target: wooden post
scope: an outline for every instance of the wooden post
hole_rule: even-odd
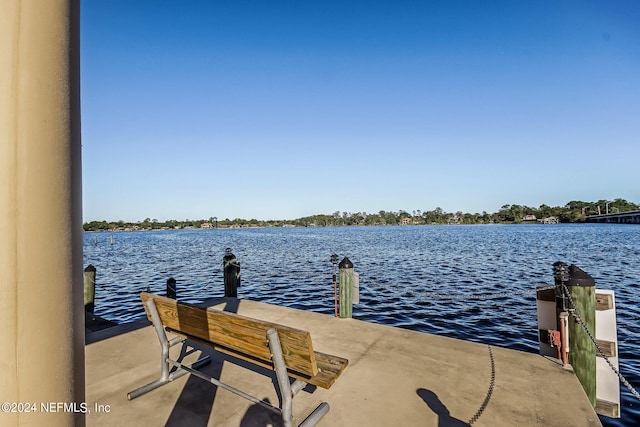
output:
[[[570,307],[569,300],[564,291],[564,287],[568,284],[570,278],[569,267],[566,263],[560,262],[555,262],[553,266],[555,284],[556,320],[556,329],[560,334],[558,353],[559,358],[562,362],[563,366],[569,363],[568,356],[569,350],[568,342],[569,342],[567,322],[568,322],[568,311]]]
[[[167,298],[177,299],[177,283],[176,279],[172,278],[167,279],[166,290],[166,294]]]
[[[558,324],[560,335],[560,339],[561,343],[560,348],[560,359],[564,367],[569,363],[569,331],[568,327],[569,317],[569,312],[564,311],[559,314],[558,320]]]
[[[352,262],[346,257],[339,263],[339,284],[340,282],[339,291],[340,295],[339,302],[339,314],[340,318],[352,318],[352,294],[354,279],[354,270]]]
[[[569,321],[569,361],[582,385],[586,394],[595,409],[596,403],[596,348],[584,327],[576,320],[575,316],[570,316]],[[575,308],[587,328],[595,339],[595,281],[591,276],[575,265],[570,265],[569,270],[569,277],[567,288],[575,306],[570,309]]]
[[[237,298],[237,289],[240,285],[240,265],[235,256],[231,251],[231,248],[226,248],[224,257],[223,258],[224,282],[225,297],[232,297]]]
[[[331,255],[331,261],[333,265],[333,276],[332,274],[334,289],[334,317],[338,317],[338,307],[337,284],[337,270],[336,272],[338,261],[338,255],[334,253],[334,254]]]
[[[92,265],[88,265],[84,270],[84,299],[85,315],[88,314],[93,316],[94,312],[95,304],[95,290],[96,268]]]

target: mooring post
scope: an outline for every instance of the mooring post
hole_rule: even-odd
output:
[[[223,258],[224,282],[225,297],[232,297],[237,298],[237,288],[240,287],[240,265],[235,256],[231,251],[231,248],[226,248],[224,257]]]
[[[575,265],[570,265],[569,270],[569,277],[567,288],[572,301],[575,306],[570,308],[575,310],[569,320],[569,360],[587,395],[594,409],[596,405],[596,350],[595,345],[591,337],[595,337],[595,281],[591,276]],[[582,325],[576,318],[579,314]]]
[[[568,359],[567,355],[569,351],[568,341],[569,341],[567,321],[568,315],[568,311],[570,307],[569,299],[564,290],[569,280],[569,266],[563,262],[557,262],[553,264],[555,288],[556,314],[556,330],[560,332],[559,348],[558,355],[564,366],[568,363]]]
[[[167,298],[176,299],[177,297],[177,281],[173,277],[168,279],[167,278],[166,289],[166,294]]]
[[[338,264],[339,270],[339,318],[352,318],[352,309],[353,287],[355,279],[354,267],[351,261],[346,257]]]
[[[334,253],[334,254],[331,255],[331,261],[333,265],[333,276],[332,274],[334,289],[334,317],[338,317],[338,306],[337,283],[337,275],[338,255]]]
[[[592,336],[595,340],[596,324],[596,297],[595,282],[591,276],[573,264],[567,268],[565,263],[555,263],[554,268],[554,275],[557,264],[558,271],[563,270],[556,278],[556,286],[561,288],[561,299],[556,298],[556,304],[562,304],[562,308],[557,306],[559,322],[563,319],[565,311],[569,313],[569,361],[593,407],[596,408],[596,348]]]
[[[564,367],[569,363],[569,330],[568,328],[569,316],[568,312],[564,311],[559,314],[558,319],[558,326],[560,334],[560,359]]]
[[[93,316],[94,312],[95,304],[95,290],[96,268],[92,265],[88,265],[84,270],[84,298],[85,316],[88,314]]]

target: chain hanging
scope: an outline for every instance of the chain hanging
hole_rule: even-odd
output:
[[[491,374],[489,387],[487,393],[483,402],[478,410],[474,416],[469,420],[468,424],[471,426],[477,421],[487,407],[495,386],[495,376],[496,378],[495,362],[491,346],[487,345],[488,349],[491,367]]]
[[[562,284],[563,292],[568,296],[572,309],[569,311],[579,324],[583,327],[590,339],[593,343],[599,354],[607,363],[613,371],[615,373],[616,373],[620,380],[634,396],[640,400],[640,394],[633,387],[624,377],[608,358],[604,352],[597,343],[594,337],[590,331],[580,315],[566,285],[564,283]]]

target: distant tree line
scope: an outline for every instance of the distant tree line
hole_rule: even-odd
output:
[[[376,213],[356,212],[343,212],[337,211],[332,214],[321,214],[290,220],[229,219],[219,220],[214,216],[207,219],[191,220],[187,219],[183,221],[175,220],[161,221],[149,218],[135,223],[122,221],[113,222],[101,221],[93,221],[82,224],[86,231],[142,230],[259,227],[272,227],[295,226],[301,227],[316,226],[346,226],[357,225],[362,226],[385,225],[474,224],[509,223],[524,223],[533,222],[553,217],[563,223],[575,223],[584,222],[589,215],[623,212],[640,209],[640,205],[619,198],[612,201],[602,200],[595,202],[569,201],[566,205],[553,207],[543,204],[536,208],[524,205],[510,204],[503,205],[496,213],[483,213],[446,212],[438,207],[429,211],[414,210],[410,212],[402,210],[396,212],[383,210]]]

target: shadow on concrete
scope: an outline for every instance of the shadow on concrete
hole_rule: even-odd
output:
[[[191,427],[207,426],[210,418],[217,390],[216,386],[201,379],[194,376],[189,376],[175,404],[169,417],[166,422],[165,426],[183,426],[187,418]],[[224,361],[211,354],[211,361],[207,364],[206,369],[200,368],[199,370],[214,378],[219,379],[221,375]],[[209,353],[198,345],[184,344],[180,355],[179,360],[190,352],[202,349],[202,357]],[[192,350],[185,350],[189,347]]]
[[[189,419],[189,427],[208,426],[218,389],[216,385],[191,375],[187,381],[165,425],[169,427],[176,426],[184,426],[184,419]],[[270,379],[274,387],[278,391],[276,374],[273,370],[260,367],[230,355],[218,352],[205,345],[187,341],[188,345],[184,345],[180,355],[180,359],[193,351],[201,350],[201,356],[207,356],[211,357],[211,362],[198,370],[213,378],[220,380],[224,363],[225,361],[260,374]],[[283,425],[281,417],[277,414],[257,404],[253,404],[244,415],[240,426],[245,427],[251,426],[262,427],[272,426],[279,427]],[[239,308],[240,300],[233,298],[226,298],[210,303],[204,303],[200,306],[209,306],[224,303],[224,307],[219,307],[224,311],[237,313]],[[269,398],[262,399],[270,403]],[[238,400],[243,398],[237,395]],[[278,394],[278,400],[282,397]]]
[[[239,427],[283,427],[284,424],[281,416],[273,412],[268,410],[257,404],[253,404],[245,413],[240,423]],[[261,399],[267,403],[271,404],[269,398]]]
[[[202,379],[190,375],[165,425],[165,426],[170,427],[174,426],[178,427],[184,425],[184,420],[189,419],[190,427],[207,426],[210,418],[218,387]],[[213,352],[205,346],[198,345],[188,341],[183,344],[179,360],[183,358],[187,353],[187,348],[190,347],[195,350],[202,350],[202,356],[210,355],[211,360],[206,367],[199,369],[204,373],[218,380],[221,378],[222,370],[225,358],[218,357],[217,352]],[[237,313],[239,306],[239,300],[234,298],[224,299],[225,306],[222,310],[230,312]],[[204,303],[200,306],[208,306],[222,302],[218,300]],[[207,322],[207,318],[201,319],[206,327]]]
[[[190,375],[181,392],[165,425],[170,426],[184,426],[185,419],[189,419],[190,427],[208,426],[218,387],[211,383]],[[212,361],[198,370],[211,377],[220,380],[224,362],[228,362],[260,374],[270,379],[274,386],[279,400],[281,400],[275,372],[271,369],[263,368],[232,356],[214,350],[207,346],[187,340],[181,349],[178,361],[194,352],[201,351],[201,357],[209,356]],[[93,330],[86,328],[85,341],[87,345],[140,329],[151,326],[151,322],[146,318],[134,322]],[[259,427],[268,426],[279,427],[283,425],[281,416],[257,404],[253,404],[244,415],[241,423],[241,427],[255,426]],[[237,313],[241,300],[236,298],[214,298],[201,303],[192,305],[203,307],[218,306],[217,308],[227,312]],[[309,393],[315,392],[315,386],[307,385],[304,390]],[[270,403],[268,397],[263,400]],[[165,386],[172,387],[171,383]],[[206,322],[206,318],[200,321]],[[151,352],[159,349],[155,348]]]
[[[429,390],[421,388],[416,391],[417,395],[421,398],[434,413],[438,415],[438,427],[469,427],[470,424],[459,419],[452,417],[447,407],[443,404],[435,393]]]
[[[200,427],[207,426],[212,416],[212,411],[218,387],[213,384],[196,377],[190,375],[167,421],[165,426],[183,426],[185,419],[189,419],[189,426]],[[277,377],[274,370],[261,367],[227,354],[215,351],[206,346],[202,346],[196,343],[189,342],[189,346],[196,351],[201,350],[201,357],[210,356],[211,362],[198,370],[215,379],[220,380],[224,363],[226,362],[257,373],[271,381],[280,403],[282,399],[277,384]],[[281,416],[255,403],[245,413],[242,420],[241,426],[283,426]],[[303,390],[308,393],[313,393],[317,387],[308,385]],[[263,401],[272,404],[268,398],[264,398]],[[242,396],[233,396],[241,401]]]
[[[117,336],[125,334],[151,325],[151,322],[146,319],[142,319],[134,322],[123,324],[118,324],[104,329],[92,330],[85,326],[85,345],[87,345]]]

